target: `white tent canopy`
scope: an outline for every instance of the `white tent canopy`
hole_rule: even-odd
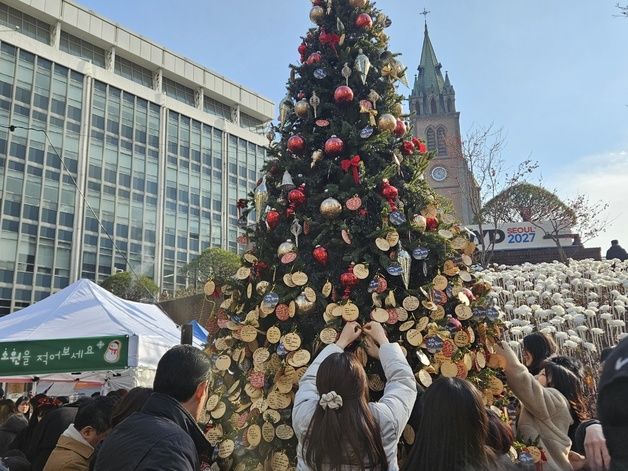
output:
[[[43,381],[72,381],[81,380],[102,382],[112,380],[120,383],[136,385],[143,384],[150,385],[159,359],[171,347],[180,342],[180,332],[178,327],[158,306],[128,301],[117,297],[103,288],[88,280],[81,279],[61,291],[27,308],[0,318],[0,343],[43,340],[70,339],[110,336],[128,336],[128,368],[123,370],[109,371],[83,372],[79,375],[70,372],[64,373],[36,374]],[[120,378],[129,378],[128,382]]]

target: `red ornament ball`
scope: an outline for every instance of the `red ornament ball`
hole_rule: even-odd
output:
[[[302,153],[305,149],[305,140],[299,135],[293,135],[288,139],[287,146],[289,151],[296,154]]]
[[[299,52],[301,58],[301,62],[304,62],[305,60],[305,56],[307,52],[308,47],[307,46],[305,43],[301,43],[298,48],[298,52]]]
[[[278,225],[280,221],[280,213],[274,209],[269,211],[266,215],[266,222],[270,230],[274,230]]]
[[[381,191],[382,196],[388,200],[395,200],[398,196],[398,189],[390,184],[388,180],[384,180],[382,188],[382,193]]]
[[[328,252],[326,248],[322,246],[318,245],[313,249],[312,254],[313,257],[315,261],[319,264],[324,266],[327,265],[328,261]]]
[[[334,99],[336,103],[348,103],[353,101],[354,97],[354,92],[350,87],[346,86],[340,86],[335,89],[334,95]]]
[[[344,144],[343,140],[334,135],[325,142],[324,149],[325,153],[330,156],[336,156],[340,154],[344,149]]]
[[[306,59],[306,64],[311,65],[318,64],[321,60],[321,53],[319,52],[314,52],[308,56],[307,61]]]
[[[357,28],[367,29],[371,28],[373,24],[373,20],[372,20],[371,16],[366,13],[361,13],[363,14],[358,15],[355,21],[355,26],[359,27]]]
[[[292,190],[288,194],[288,200],[293,206],[297,207],[301,206],[305,201],[304,185],[301,186]]]
[[[416,150],[420,153],[427,153],[427,147],[424,141],[423,140],[416,137],[412,137],[412,142],[414,145]]]
[[[348,296],[348,291],[352,290],[359,281],[357,277],[353,272],[353,266],[350,266],[347,271],[340,276],[340,281],[342,286],[345,290],[345,292]]]
[[[406,134],[407,130],[405,123],[401,120],[398,119],[397,122],[396,126],[393,132],[397,137],[401,137]]]
[[[401,151],[403,155],[410,155],[414,152],[415,148],[413,142],[409,141],[404,141],[402,147]]]
[[[426,229],[429,231],[435,231],[438,229],[439,223],[438,219],[429,217],[427,218],[426,219]]]

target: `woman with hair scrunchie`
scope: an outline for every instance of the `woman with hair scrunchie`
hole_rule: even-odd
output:
[[[414,375],[398,343],[389,343],[383,325],[372,321],[362,328],[355,322],[348,322],[336,343],[326,346],[307,370],[300,381],[293,408],[293,427],[298,438],[297,457],[297,471],[339,471],[358,470],[397,471],[397,444],[411,412],[417,393]],[[365,370],[355,355],[344,351],[346,347],[358,339],[364,333],[367,349],[371,355],[379,357],[387,381],[383,397],[377,402],[369,402],[367,378]]]

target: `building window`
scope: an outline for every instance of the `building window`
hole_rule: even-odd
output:
[[[453,112],[453,103],[451,98],[448,98],[447,101],[447,111],[449,112]]]
[[[443,127],[439,127],[437,131],[437,145],[438,155],[441,156],[447,155],[446,129]]]
[[[244,113],[240,113],[240,125],[242,128],[247,129],[252,132],[259,134],[264,134],[264,124],[263,122]]]
[[[115,62],[115,73],[144,86],[152,88],[152,79],[153,73],[149,70],[130,61],[116,55]]]
[[[435,98],[432,98],[430,102],[431,113],[433,114],[437,114],[437,104]]]
[[[17,31],[23,34],[46,44],[50,44],[50,25],[35,18],[8,6],[0,3],[0,24],[11,30]]]
[[[60,50],[93,63],[101,67],[105,67],[105,53],[104,49],[98,47],[86,41],[62,31],[60,41]]]
[[[204,95],[204,111],[214,116],[220,117],[230,121],[232,116],[231,115],[231,107],[214,99]]]
[[[437,146],[436,145],[436,134],[433,128],[432,127],[428,127],[426,131],[426,135],[427,141],[428,151],[432,151],[436,150]]]
[[[166,95],[194,107],[195,102],[194,95],[194,91],[190,88],[187,87],[167,78],[163,78],[163,90]]]

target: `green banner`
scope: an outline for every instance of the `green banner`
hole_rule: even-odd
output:
[[[31,375],[53,373],[72,373],[125,368],[128,364],[128,336],[107,336],[103,337],[5,342],[0,342],[0,376],[8,376]]]

